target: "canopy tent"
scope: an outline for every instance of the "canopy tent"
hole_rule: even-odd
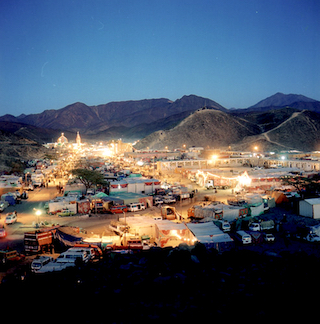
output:
[[[104,198],[109,196],[103,192],[100,192],[96,194],[92,196],[91,195],[91,199],[99,199]]]

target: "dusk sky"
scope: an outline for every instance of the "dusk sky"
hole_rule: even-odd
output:
[[[241,108],[250,106],[277,92],[301,94],[320,101],[320,0],[196,0],[192,1],[180,0],[128,0],[79,1],[63,0],[0,0],[0,115],[9,114],[17,116],[21,114],[38,113],[48,109],[59,109],[69,104],[79,101],[89,105],[103,104],[112,101],[134,100],[154,98],[165,98],[175,100],[185,95],[193,94],[209,98],[228,108]]]

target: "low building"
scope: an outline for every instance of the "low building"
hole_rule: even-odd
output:
[[[127,205],[131,203],[142,203],[144,204],[146,208],[154,206],[153,205],[153,197],[142,194],[135,193],[129,192],[125,192],[113,193],[115,192],[111,193],[110,194],[108,198],[108,199],[113,200],[114,198],[119,199],[123,201],[125,205]]]
[[[312,218],[315,219],[319,219],[320,217],[320,198],[313,198],[309,199],[301,200],[299,203],[299,215]]]
[[[129,177],[119,181],[114,181],[110,183],[110,194],[115,193],[124,193],[128,192],[129,193],[150,194],[154,193],[156,189],[159,189],[161,184],[159,180],[155,179],[147,179],[139,177]]]

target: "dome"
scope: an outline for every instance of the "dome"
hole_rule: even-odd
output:
[[[61,133],[61,136],[59,137],[57,142],[59,143],[57,144],[64,144],[68,143],[68,139],[64,136],[64,133]]]

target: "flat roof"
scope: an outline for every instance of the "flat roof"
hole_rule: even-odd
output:
[[[305,199],[306,202],[312,205],[315,205],[320,204],[320,198],[311,198],[309,199]]]

